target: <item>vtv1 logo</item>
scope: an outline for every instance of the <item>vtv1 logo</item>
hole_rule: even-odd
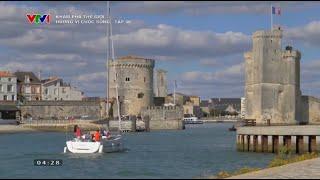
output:
[[[27,17],[27,21],[28,19],[29,23],[34,24],[38,24],[43,23],[50,24],[50,15],[48,14],[41,15],[39,14],[28,14],[26,15]]]

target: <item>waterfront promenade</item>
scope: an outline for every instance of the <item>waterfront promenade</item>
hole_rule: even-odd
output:
[[[0,134],[14,133],[23,132],[34,132],[38,130],[32,128],[26,127],[15,125],[0,125]]]
[[[316,159],[307,160],[290,164],[282,166],[271,168],[253,172],[227,178],[228,179],[316,179],[320,177],[320,158],[316,158]]]
[[[94,120],[76,120],[72,121],[66,120],[44,120],[40,121],[36,121],[28,122],[18,125],[0,125],[0,134],[15,133],[33,132],[37,132],[50,131],[48,132],[54,131],[58,131],[56,132],[62,131],[66,131],[66,127],[69,131],[72,131],[74,125],[78,125],[84,130],[96,130],[100,128],[104,128],[104,125],[98,124],[93,124]]]

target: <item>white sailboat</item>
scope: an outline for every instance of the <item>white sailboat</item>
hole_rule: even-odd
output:
[[[72,153],[94,153],[113,152],[122,151],[123,149],[122,142],[122,138],[121,134],[117,134],[119,135],[109,136],[111,137],[102,136],[101,141],[97,142],[93,142],[90,140],[75,138],[66,142],[66,146],[67,145],[64,149],[64,154],[68,151]],[[107,61],[109,60],[110,48],[109,49],[110,39],[111,41],[111,46],[112,62],[115,58],[114,57],[114,53],[113,40],[109,37],[112,36],[112,19],[110,15],[110,10],[109,1],[107,2],[108,6],[108,16],[110,20],[110,34],[109,31],[109,25],[108,28],[108,34],[107,32],[108,41],[107,45],[108,47],[108,54]],[[119,132],[121,132],[121,120],[119,104],[118,93],[118,85],[116,82],[116,94],[118,115],[119,125]],[[109,97],[108,91],[107,93],[107,99],[109,102]],[[114,74],[116,74],[116,70],[114,67]],[[107,88],[107,92],[108,90],[109,86],[109,83]],[[107,69],[107,72],[109,72],[109,69]]]

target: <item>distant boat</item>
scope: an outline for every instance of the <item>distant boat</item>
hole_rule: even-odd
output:
[[[203,121],[198,119],[197,117],[184,117],[184,119],[183,119],[185,124],[203,124]]]
[[[236,131],[237,130],[234,125],[230,128],[229,127],[229,131]]]

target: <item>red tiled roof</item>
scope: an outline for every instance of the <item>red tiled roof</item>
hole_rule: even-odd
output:
[[[0,71],[0,77],[15,77],[15,75],[14,75],[8,71]]]

